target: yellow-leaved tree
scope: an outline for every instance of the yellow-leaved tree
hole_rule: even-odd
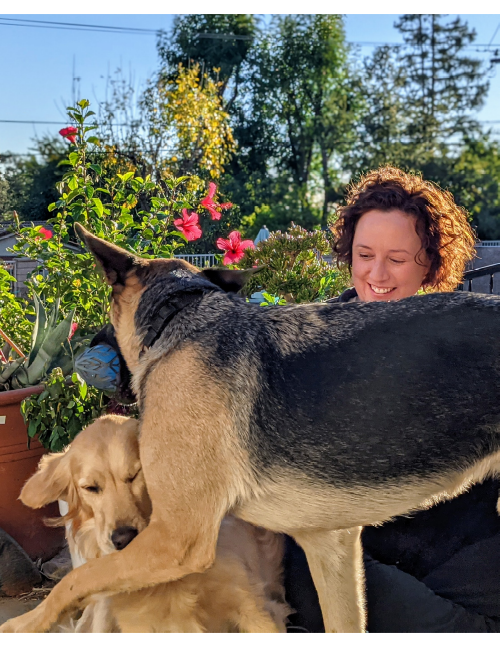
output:
[[[155,82],[149,85],[141,100],[141,105],[144,117],[143,125],[147,128],[147,140],[157,168],[161,168],[162,174],[175,176],[196,174],[205,179],[217,180],[224,173],[224,168],[235,149],[235,142],[229,120],[229,114],[224,110],[218,90],[218,84],[200,70],[200,66],[196,64],[188,68],[180,65],[176,78],[165,79],[160,76]]]
[[[138,101],[133,100],[135,91],[132,84],[119,76],[109,82],[111,89],[111,98],[102,104],[100,119],[101,139],[109,145],[110,163],[121,157],[121,164],[126,164],[125,159],[143,172],[149,172],[156,181],[172,176],[196,174],[205,180],[218,180],[236,148],[228,113],[224,109],[220,94],[220,84],[201,71],[198,63],[186,68],[180,64],[176,76],[169,76],[161,71],[148,83]]]

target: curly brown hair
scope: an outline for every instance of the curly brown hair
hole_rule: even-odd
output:
[[[399,210],[416,218],[415,227],[430,262],[430,268],[422,283],[425,290],[442,291],[452,291],[462,282],[466,264],[475,257],[475,247],[476,238],[467,218],[467,212],[456,204],[451,193],[443,190],[433,183],[422,179],[419,175],[407,173],[394,167],[386,166],[370,172],[361,178],[358,183],[349,187],[346,206],[338,208],[338,219],[332,227],[334,238],[333,249],[337,256],[337,262],[352,266],[352,245],[356,226],[361,216],[374,209],[385,211]]]

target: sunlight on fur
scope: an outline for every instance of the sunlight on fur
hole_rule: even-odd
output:
[[[80,617],[66,619],[57,631],[66,632],[285,632],[286,617],[292,612],[285,602],[282,580],[283,537],[228,515],[222,522],[214,565],[202,574],[191,574],[179,580],[128,593],[92,596]],[[101,557],[124,547],[148,525],[151,507],[139,460],[138,421],[109,414],[96,421],[81,433],[66,451],[42,457],[36,474],[25,484],[20,497],[24,504],[36,509],[58,499],[68,501],[69,513],[60,519],[48,521],[49,525],[65,525],[67,538],[72,555],[79,554],[85,561]]]

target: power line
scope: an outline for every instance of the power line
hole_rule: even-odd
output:
[[[41,20],[12,18],[0,16],[0,25],[39,28],[47,28],[67,30],[86,31],[94,31],[108,33],[114,33],[144,35],[157,35],[164,30],[160,29],[144,28],[126,27],[106,25],[93,25],[91,24]],[[206,33],[197,33],[197,37],[203,39],[238,40],[252,40],[253,36],[230,34]]]
[[[71,120],[61,121],[54,121],[32,120],[20,120],[0,119],[0,123],[39,125],[65,125]],[[500,120],[477,120],[478,123],[483,124],[499,124]],[[121,127],[128,126],[132,125],[128,123],[114,123],[110,125],[114,127],[117,126]]]
[[[497,26],[497,27],[491,39],[490,40],[490,44],[489,42],[490,46],[497,33],[500,27],[500,22]]]
[[[105,25],[95,25],[84,23],[78,23],[29,19],[11,18],[0,15],[0,25],[9,26],[23,26],[27,27],[90,31],[129,34],[156,35],[160,32],[165,30],[161,29],[128,27]],[[249,35],[228,34],[216,33],[196,33],[197,37],[203,39],[238,40],[252,40],[255,36]],[[349,41],[350,44],[375,47],[386,45],[393,47],[397,47],[408,46],[403,42],[361,41]],[[475,47],[494,48],[499,47],[500,44],[493,44],[492,41],[500,27],[500,23],[489,43],[475,43],[465,47],[464,49],[474,49]]]
[[[363,45],[370,46],[382,46],[387,45],[393,47],[406,47],[411,46],[407,43],[403,42],[387,42],[365,41],[347,41],[351,44]],[[490,40],[490,43],[486,44],[482,43],[474,43],[470,45],[464,47],[464,49],[474,49],[477,47],[495,48],[500,46],[500,44],[492,44]]]
[[[146,28],[124,27],[105,25],[96,25],[81,23],[76,23],[56,21],[47,21],[43,20],[11,18],[0,16],[0,24],[8,26],[19,26],[41,28],[49,28],[75,30],[90,31],[105,31],[117,33],[155,35],[162,30]]]
[[[68,122],[50,121],[28,120],[18,120],[0,119],[0,123],[26,124],[36,124],[59,125],[63,125]]]

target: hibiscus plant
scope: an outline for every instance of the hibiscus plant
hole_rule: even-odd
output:
[[[204,186],[203,180],[192,182],[192,176],[175,177],[164,174],[155,182],[149,175],[141,176],[137,169],[125,160],[110,159],[110,149],[96,138],[97,123],[86,99],[67,109],[71,125],[60,130],[60,135],[68,141],[68,156],[62,163],[68,169],[57,186],[60,198],[48,207],[53,215],[43,227],[26,226],[16,217],[17,242],[12,250],[37,262],[38,266],[26,283],[32,301],[40,308],[46,307],[57,313],[52,323],[67,328],[73,320],[82,338],[88,339],[107,322],[110,290],[102,280],[93,258],[75,236],[74,223],[79,222],[96,235],[114,243],[133,253],[146,258],[169,258],[180,252],[187,243],[202,238],[204,223],[220,219],[232,204],[216,201],[217,186],[212,181],[203,192],[188,187]],[[81,425],[105,409],[110,399],[89,388],[81,386],[80,379],[69,366],[63,367],[59,363],[56,373],[48,374],[49,363],[45,363],[41,373],[36,370],[36,379],[48,379],[48,386],[41,395],[31,396],[23,408],[31,437],[38,436],[43,444],[53,450],[67,442],[81,429]],[[231,232],[227,240],[219,239],[218,247],[225,251],[223,264],[235,264],[241,259],[244,249],[253,245],[252,241],[242,241],[239,232]],[[15,371],[22,364],[23,368],[16,377],[20,385],[27,383],[28,364],[6,357],[3,369]],[[11,312],[19,316],[21,300],[9,298],[6,302]],[[23,301],[26,308],[23,324],[32,330],[31,318],[25,315],[33,310],[27,301]],[[65,436],[60,430],[71,421],[71,428]],[[31,370],[29,383],[34,382],[35,370]],[[4,276],[0,287],[9,285]],[[55,420],[54,411],[62,414]],[[57,434],[50,431],[55,425]]]
[[[87,100],[81,100],[76,106],[68,108],[68,114],[73,124],[61,130],[60,134],[69,141],[68,158],[61,163],[69,168],[57,186],[61,197],[48,208],[54,215],[47,223],[47,228],[26,227],[17,222],[18,241],[14,248],[18,253],[40,262],[40,269],[30,277],[31,286],[48,304],[60,298],[62,314],[75,309],[75,319],[84,330],[95,331],[107,322],[109,289],[102,281],[93,258],[75,237],[73,227],[78,221],[96,235],[116,244],[142,257],[169,258],[180,252],[187,242],[197,240],[202,236],[203,218],[220,219],[223,211],[232,207],[230,203],[219,204],[215,201],[216,183],[210,183],[207,194],[201,195],[187,188],[187,176],[177,178],[166,175],[155,183],[150,176],[141,177],[135,169],[120,173],[113,167],[113,172],[109,172],[108,152],[95,135],[97,127]]]

